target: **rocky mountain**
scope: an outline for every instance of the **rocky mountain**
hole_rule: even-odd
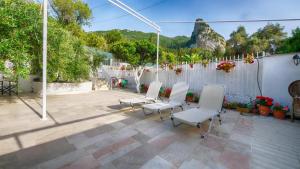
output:
[[[207,23],[203,22],[203,19],[196,19],[196,22],[194,26],[194,29],[192,33],[190,41],[188,42],[188,46],[191,47],[197,47],[207,49],[211,51],[213,51],[217,49],[224,51],[225,51],[226,42],[224,38],[219,34],[214,31]]]

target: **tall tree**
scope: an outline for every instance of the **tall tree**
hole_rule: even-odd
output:
[[[90,20],[92,16],[92,12],[87,3],[86,3],[81,0],[52,0],[50,4],[58,19],[62,24],[67,25],[74,23],[76,23],[79,25],[85,25],[89,24],[89,20]]]
[[[86,38],[87,46],[92,47],[98,48],[99,49],[106,50],[107,48],[107,43],[104,37],[100,35],[98,35],[95,33],[88,33],[86,36]]]
[[[112,45],[110,50],[113,54],[115,58],[119,59],[128,63],[133,67],[135,76],[136,88],[137,92],[140,92],[140,79],[143,73],[145,65],[148,63],[154,63],[156,58],[156,46],[150,42],[146,40],[142,40],[140,41],[133,42],[127,41],[123,41],[117,42]]]
[[[247,35],[245,27],[241,26],[239,26],[236,31],[234,31],[230,34],[230,38],[227,42],[226,44],[227,54],[230,55],[241,55],[245,53],[246,53],[248,37],[248,33]],[[221,55],[220,52],[216,51],[216,54]]]
[[[108,32],[107,32],[104,37],[105,37],[106,40],[108,44],[112,44],[116,42],[120,41],[124,38],[123,37],[120,31],[116,30],[112,30]]]
[[[280,47],[280,46],[285,38],[286,38],[287,34],[283,31],[285,29],[279,24],[267,24],[264,28],[260,29],[251,36],[250,39],[248,49],[253,52],[254,51],[260,52],[265,51],[271,53],[271,54],[276,53],[277,48]]]
[[[285,53],[300,52],[300,28],[298,27],[292,31],[292,36],[286,39],[283,43],[283,44],[278,50],[279,53]]]

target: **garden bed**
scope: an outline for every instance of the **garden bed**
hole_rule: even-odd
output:
[[[70,94],[87,93],[92,91],[92,82],[90,81],[86,81],[88,82],[74,83],[48,83],[47,86],[47,95],[53,95]],[[33,92],[38,94],[40,95],[42,91],[42,82],[33,82]]]

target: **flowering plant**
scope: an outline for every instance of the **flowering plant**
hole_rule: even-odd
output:
[[[165,97],[169,98],[172,90],[171,88],[166,88],[164,92],[165,92]]]
[[[257,96],[256,99],[256,103],[259,105],[270,107],[273,105],[273,99],[269,97],[261,96]]]
[[[206,68],[209,63],[210,62],[206,59],[203,59],[201,62],[202,66]]]
[[[232,69],[235,67],[235,62],[231,61],[222,61],[222,62],[218,64],[216,69],[218,70],[222,70],[226,72],[227,73],[229,73],[231,70]]]
[[[248,54],[247,55],[244,59],[244,63],[246,63],[250,64],[254,63],[254,56],[251,54],[252,55]]]
[[[177,75],[181,74],[182,70],[182,68],[177,68],[175,71],[176,75]]]
[[[289,107],[287,106],[283,107],[285,106],[283,106],[279,103],[275,103],[273,107],[273,112],[274,110],[277,111],[281,111],[285,113],[287,113],[289,111]]]
[[[121,71],[125,71],[126,69],[126,68],[123,64],[120,68]]]

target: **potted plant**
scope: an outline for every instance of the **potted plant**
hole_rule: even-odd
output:
[[[203,59],[201,62],[202,65],[205,69],[209,63],[210,62],[206,59]]]
[[[161,86],[159,93],[160,98],[161,97],[165,97],[165,89],[162,87]]]
[[[235,66],[235,62],[231,61],[222,61],[222,62],[218,64],[216,69],[218,70],[222,70],[226,72],[227,73],[229,73]]]
[[[194,94],[193,93],[189,91],[186,96],[186,101],[189,102],[193,102],[194,100]]]
[[[122,65],[120,68],[121,71],[125,71],[126,69],[125,65]]]
[[[270,108],[273,104],[273,99],[269,97],[261,96],[257,96],[256,99],[256,104],[257,104],[260,115],[264,116],[268,116],[271,111],[271,108]]]
[[[283,107],[285,106],[283,106],[279,103],[275,103],[273,107],[273,116],[278,119],[284,119],[285,117],[285,115],[289,110],[288,106]]]
[[[238,103],[237,106],[237,111],[240,112],[241,115],[245,113],[249,113],[250,111],[249,105],[244,103]]]
[[[244,59],[244,63],[251,64],[255,63],[254,62],[254,58],[255,59],[253,55],[254,54],[247,54],[245,58]]]
[[[182,73],[182,68],[177,68],[175,71],[176,75],[178,75]]]
[[[170,97],[171,91],[173,89],[169,88],[166,88],[164,91],[164,96],[168,98]]]
[[[145,84],[141,84],[140,88],[141,86],[141,91],[142,93],[146,93],[148,90],[149,86]]]

